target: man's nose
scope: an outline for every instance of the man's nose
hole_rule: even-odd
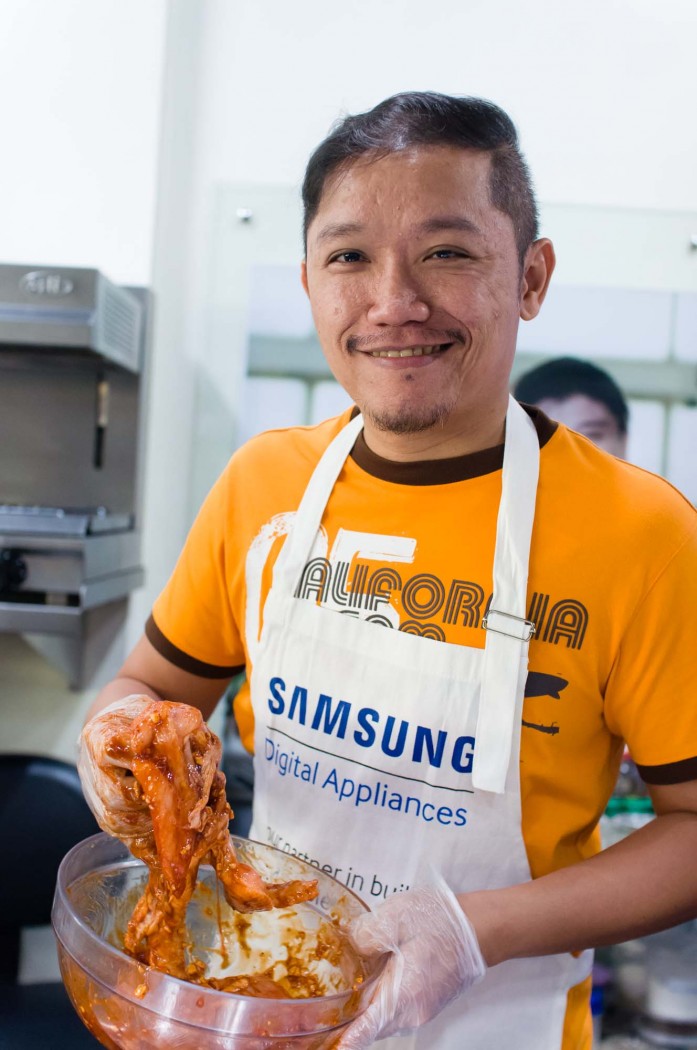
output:
[[[386,325],[401,325],[411,322],[425,322],[430,317],[431,309],[423,290],[414,276],[407,267],[395,264],[385,268],[376,275],[371,290],[370,304],[367,314],[367,320],[372,323]]]

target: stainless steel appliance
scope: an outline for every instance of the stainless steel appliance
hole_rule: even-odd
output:
[[[140,558],[140,523],[147,363],[152,300],[148,290],[116,286],[96,269],[44,268],[0,264],[0,632],[18,632],[67,673],[72,688],[89,685],[121,630],[126,615],[128,594],[144,581]]]

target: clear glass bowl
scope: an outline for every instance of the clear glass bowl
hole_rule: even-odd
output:
[[[120,950],[127,921],[147,879],[147,870],[118,840],[101,833],[79,843],[66,855],[59,870],[52,917],[63,981],[83,1022],[103,1045],[114,1050],[329,1050],[347,1025],[367,1006],[386,959],[373,963],[361,961],[337,929],[370,909],[354,894],[330,876],[279,850],[254,841],[232,838],[240,860],[254,866],[268,882],[314,877],[319,883],[319,899],[289,908],[240,916],[227,906],[211,868],[201,868],[196,892],[187,912],[187,926],[193,942],[193,955],[206,963],[208,977],[272,971],[281,977],[294,960],[320,980],[324,995],[302,999],[268,999],[222,992],[177,979],[143,965]]]

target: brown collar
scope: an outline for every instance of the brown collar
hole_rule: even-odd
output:
[[[369,448],[362,430],[351,452],[351,457],[362,470],[379,479],[393,483],[419,486],[445,484],[476,478],[502,469],[504,445],[502,444],[461,456],[443,459],[402,462],[396,462],[377,455]],[[536,407],[523,404],[524,408],[534,423],[541,448],[546,444],[557,429],[557,424]],[[355,409],[352,416],[358,413]]]

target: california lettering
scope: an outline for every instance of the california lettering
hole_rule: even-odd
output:
[[[359,559],[352,563],[317,556],[306,563],[295,595],[381,625],[440,641],[446,641],[447,628],[452,625],[468,628],[480,628],[492,597],[475,581],[459,579],[444,582],[435,574],[422,572],[409,576],[390,565],[375,567]],[[581,601],[565,597],[553,599],[547,592],[533,592],[526,617],[536,623],[536,640],[573,649],[582,647],[588,623],[588,611]],[[396,617],[395,598],[398,594],[402,613]]]

